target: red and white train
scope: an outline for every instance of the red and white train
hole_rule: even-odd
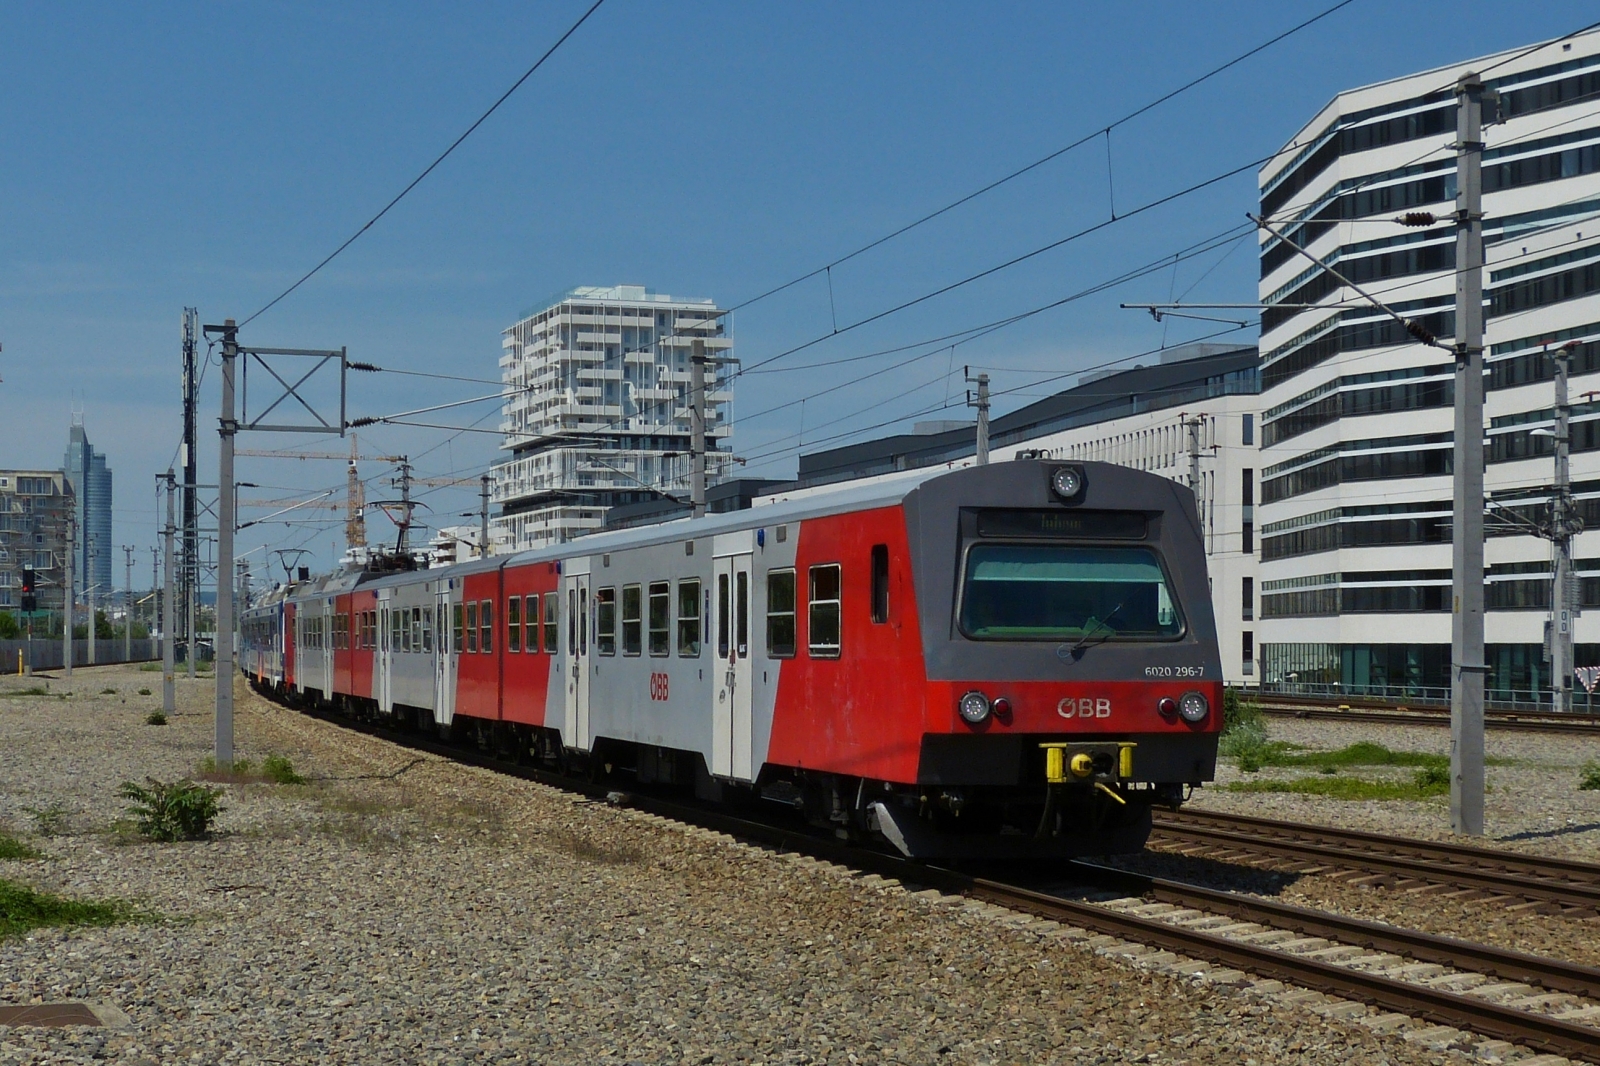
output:
[[[261,690],[291,704],[323,706],[466,738],[563,769],[690,787],[705,799],[771,799],[801,808],[811,821],[925,857],[1067,855],[1138,850],[1149,831],[1151,805],[1175,805],[1214,773],[1223,686],[1200,527],[1190,491],[1163,477],[1107,464],[1021,460],[842,488],[751,509],[593,535],[558,546],[423,571],[346,572],[276,590],[242,613],[240,667]]]

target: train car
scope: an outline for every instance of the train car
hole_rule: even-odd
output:
[[[575,770],[685,786],[712,800],[763,799],[793,805],[819,826],[880,839],[906,854],[931,857],[1068,855],[1138,850],[1149,831],[1151,805],[1177,805],[1188,789],[1213,777],[1223,689],[1201,532],[1190,491],[1162,477],[1106,464],[1021,460],[838,489],[727,514],[592,535],[558,547],[427,571],[356,580],[356,594],[376,594],[379,618],[370,710]],[[326,583],[289,594],[304,619],[323,618],[337,601]],[[321,650],[291,689],[314,701],[346,698],[325,690]],[[334,624],[301,622],[296,640]]]

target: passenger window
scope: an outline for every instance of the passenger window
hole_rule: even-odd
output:
[[[463,651],[465,647],[463,639],[463,604],[457,603],[452,606],[453,622],[453,639],[452,650],[458,654]]]
[[[602,655],[610,656],[616,654],[616,590],[610,587],[597,589],[596,596],[595,644],[597,652]]]
[[[493,621],[494,617],[493,600],[484,600],[481,605],[480,625],[481,637],[481,649],[483,653],[493,653]]]
[[[528,653],[535,653],[539,650],[540,622],[540,597],[536,594],[526,596],[523,606],[523,623],[525,640],[524,651]]]
[[[390,638],[389,649],[393,652],[399,652],[404,650],[402,641],[403,625],[402,612],[391,608],[389,613],[390,627]]]
[[[774,658],[788,658],[795,656],[796,646],[795,615],[795,571],[790,569],[768,571],[767,610],[767,655]]]
[[[889,555],[887,545],[879,544],[871,547],[871,621],[876,624],[887,623],[889,614]]]
[[[702,631],[701,626],[701,583],[697,580],[683,580],[678,583],[678,633],[677,650],[680,657],[698,657],[701,652]]]
[[[521,600],[514,596],[508,599],[506,616],[507,622],[507,652],[519,652],[521,648]]]
[[[623,586],[621,611],[622,627],[622,648],[625,655],[638,656],[642,651],[642,586],[638,585]]]
[[[578,643],[577,636],[577,593],[575,588],[569,588],[568,601],[568,639],[566,647],[568,655],[576,655]]]
[[[544,595],[544,621],[543,648],[546,653],[554,655],[558,650],[559,618],[559,592],[549,592]]]
[[[422,650],[429,653],[433,652],[433,607],[422,608]]]
[[[840,615],[841,567],[837,564],[826,564],[809,567],[809,585],[808,646],[811,656],[817,658],[838,658],[841,650],[841,624]]]
[[[719,657],[726,658],[729,652],[730,606],[730,595],[729,576],[720,573],[717,577],[717,617],[716,621],[717,643],[717,653]]]
[[[466,640],[465,651],[469,653],[476,653],[478,649],[478,606],[476,602],[470,602],[465,605],[465,630]]]
[[[412,649],[411,630],[409,622],[411,610],[403,608],[394,614],[399,628],[397,647],[400,651],[409,653]]]
[[[415,607],[410,610],[410,649],[419,653],[422,649],[422,608]]]
[[[655,656],[667,656],[670,652],[671,633],[670,628],[670,584],[666,582],[656,582],[649,585],[649,637],[650,655]]]

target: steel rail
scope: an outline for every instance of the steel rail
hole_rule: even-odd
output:
[[[1295,824],[1247,816],[1218,815],[1212,812],[1161,812],[1156,819],[1156,832],[1166,838],[1193,841],[1240,851],[1317,862],[1439,884],[1446,884],[1600,913],[1600,868],[1571,860],[1542,860],[1493,849],[1385,837],[1379,834]]]
[[[909,886],[925,886],[1282,981],[1286,983],[1553,1053],[1600,1063],[1600,1030],[1482,999],[1389,978],[1107,908],[847,844],[788,827],[754,821],[719,811],[634,793],[619,797],[616,788],[508,761],[497,756],[313,709],[307,715],[417,750],[595,798],[622,799],[630,808],[719,832],[779,850],[787,850],[898,880]],[[1104,867],[1074,863],[1086,880],[1175,901],[1207,890]],[[1570,971],[1563,979],[1556,962],[1502,952],[1495,965],[1524,967],[1530,975],[1543,963],[1540,979],[1564,980],[1576,986],[1600,978]],[[1290,913],[1251,908],[1261,901],[1219,892],[1231,914],[1267,925],[1302,919]],[[1454,965],[1493,954],[1497,949],[1463,943]],[[1308,912],[1331,923],[1341,918]],[[1441,952],[1448,938],[1437,938]]]

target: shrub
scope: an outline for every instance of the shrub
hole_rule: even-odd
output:
[[[128,781],[121,784],[120,795],[132,801],[127,810],[140,834],[152,840],[168,841],[201,839],[209,833],[212,822],[221,811],[218,801],[219,791],[196,783],[188,779],[167,783],[148,777],[144,786]]]
[[[1592,761],[1584,764],[1580,771],[1579,790],[1591,791],[1600,790],[1600,764]]]
[[[267,755],[263,761],[260,774],[266,779],[278,784],[307,784],[307,779],[295,771],[289,758],[281,755]]]
[[[160,726],[167,724],[168,719],[164,712],[158,710],[152,712],[146,716],[145,721],[147,725]]]

